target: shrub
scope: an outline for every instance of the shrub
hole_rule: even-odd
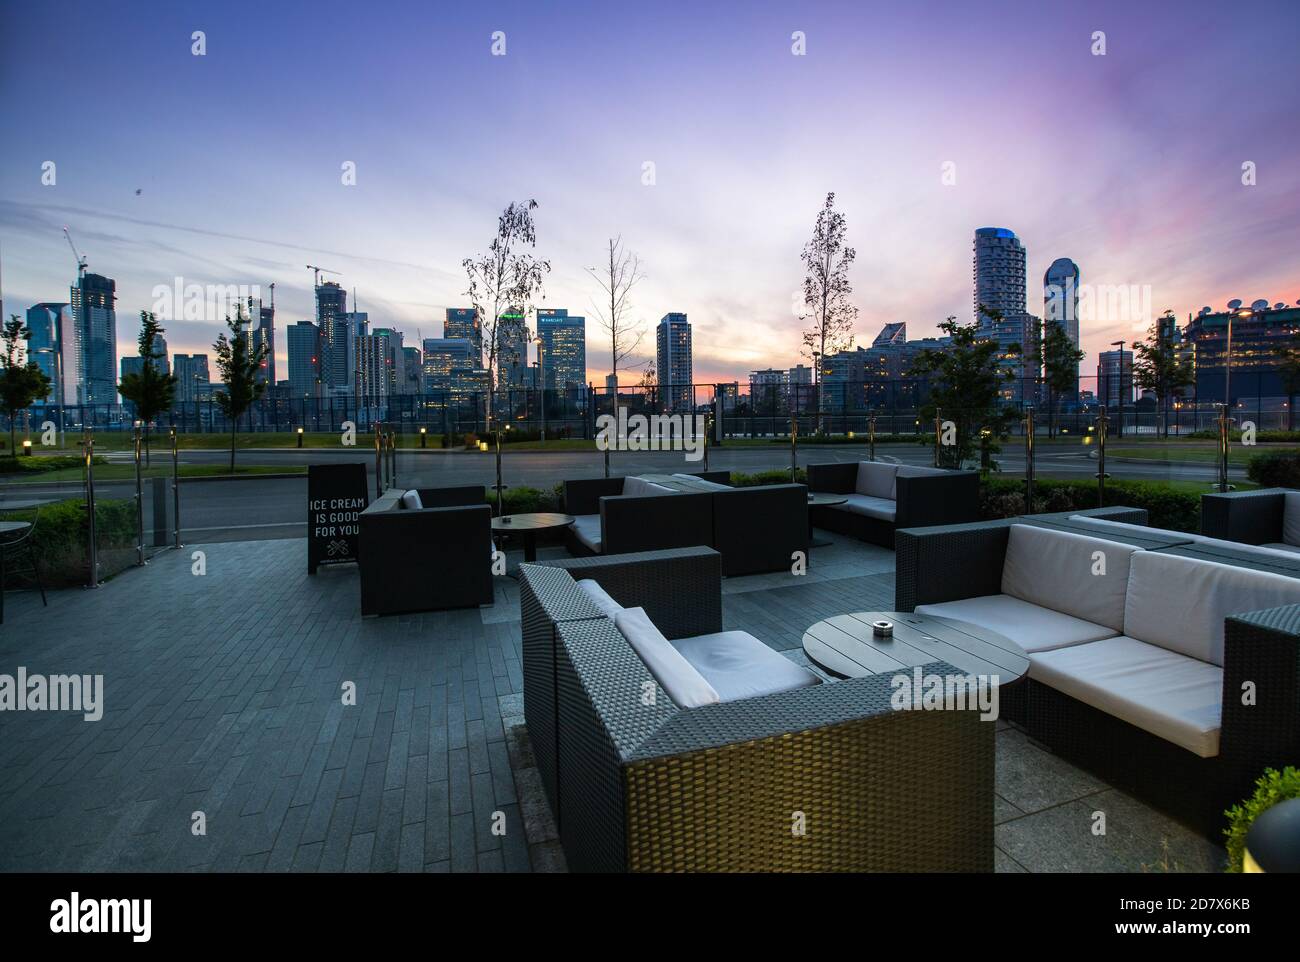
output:
[[[772,469],[754,473],[736,472],[731,473],[731,485],[738,487],[790,483],[790,473],[788,469]],[[797,483],[807,484],[807,471],[803,468],[799,468],[797,474]]]
[[[16,512],[9,516],[11,520],[37,521],[32,544],[35,557],[43,579],[49,588],[83,584],[87,575],[87,521],[83,500],[66,500],[40,508],[39,515],[35,510]],[[96,501],[97,542],[100,549],[127,548],[135,544],[136,522],[134,502],[126,500],[100,500]]]
[[[464,435],[464,448],[467,450],[477,450],[479,443],[479,437],[474,433],[471,432]]]
[[[1277,487],[1300,488],[1300,452],[1291,451],[1258,454],[1252,457],[1248,464],[1247,475],[1250,480],[1266,487]]]
[[[1246,836],[1255,819],[1271,806],[1286,800],[1300,798],[1300,769],[1289,766],[1280,771],[1268,767],[1256,783],[1256,790],[1250,798],[1226,811],[1229,823],[1225,831],[1227,852],[1229,857],[1228,872],[1242,872],[1244,857]]]
[[[50,456],[38,456],[0,457],[0,474],[27,473],[39,473],[81,467],[84,459],[78,455],[52,455]],[[101,456],[95,456],[94,463],[98,465],[107,463],[107,459]]]
[[[1159,482],[1131,481],[1110,481],[1106,487],[1105,506],[1128,506],[1147,509],[1149,526],[1196,533],[1199,528],[1200,496],[1194,493],[1181,491]],[[1097,507],[1097,488],[1095,482],[1046,479],[1035,481],[1035,508],[1037,512],[1075,511]],[[985,519],[1005,518],[1025,513],[1024,481],[1006,478],[988,478],[981,483],[981,517]]]
[[[504,493],[503,502],[504,513],[511,514],[546,512],[557,512],[561,510],[562,498],[562,485],[557,485],[548,490],[525,486],[507,488]],[[488,491],[485,496],[486,502],[495,509],[496,503],[495,491]]]

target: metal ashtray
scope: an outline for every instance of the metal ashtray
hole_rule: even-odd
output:
[[[513,519],[512,520],[512,516],[506,515],[499,518],[500,524],[511,524]]]
[[[893,622],[886,620],[879,620],[872,623],[873,635],[877,638],[892,638],[893,634],[894,626]]]

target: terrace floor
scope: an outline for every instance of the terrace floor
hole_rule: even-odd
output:
[[[46,610],[32,593],[9,593],[0,639],[0,672],[103,674],[105,711],[98,723],[69,712],[0,713],[0,871],[556,871],[565,868],[523,727],[518,594],[514,582],[500,577],[494,607],[365,620],[359,617],[357,571],[346,565],[307,576],[304,540],[202,544],[164,553],[96,589],[53,592]],[[1218,871],[1224,852],[1171,820],[1047,752],[1009,724],[997,722],[997,871]],[[745,629],[802,663],[801,634],[813,622],[840,612],[893,608],[893,553],[838,536],[831,546],[815,549],[807,576],[761,575],[724,581],[725,627]],[[356,706],[343,706],[343,685],[355,683]],[[1092,834],[1097,811],[1106,813],[1106,834]],[[205,573],[195,574],[194,551],[204,551]],[[492,832],[497,812],[504,816],[505,834]]]

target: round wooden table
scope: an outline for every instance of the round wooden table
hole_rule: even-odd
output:
[[[523,536],[524,562],[536,562],[536,540],[538,533],[572,525],[575,519],[567,514],[542,512],[505,515],[493,518],[491,527],[494,533],[516,533]]]
[[[1021,679],[1029,669],[1029,658],[1019,646],[1006,637],[976,625],[955,619],[890,611],[866,611],[832,617],[812,625],[803,635],[803,648],[810,660],[832,674],[850,678],[882,673],[909,672],[913,667],[941,660],[969,674],[989,677],[994,684],[1005,686]],[[892,639],[874,636],[872,622],[886,620],[894,624]]]
[[[818,547],[830,545],[832,541],[824,539],[819,540],[815,538],[813,533],[812,508],[817,507],[827,507],[841,505],[847,502],[847,495],[825,492],[810,492],[807,501],[809,509],[809,547]]]

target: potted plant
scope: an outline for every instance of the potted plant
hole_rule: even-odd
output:
[[[1256,790],[1253,795],[1242,803],[1234,806],[1225,813],[1230,823],[1225,830],[1227,851],[1229,857],[1228,872],[1242,872],[1246,851],[1246,837],[1254,821],[1269,808],[1284,801],[1300,798],[1300,768],[1288,766],[1279,771],[1268,767],[1256,783]]]

